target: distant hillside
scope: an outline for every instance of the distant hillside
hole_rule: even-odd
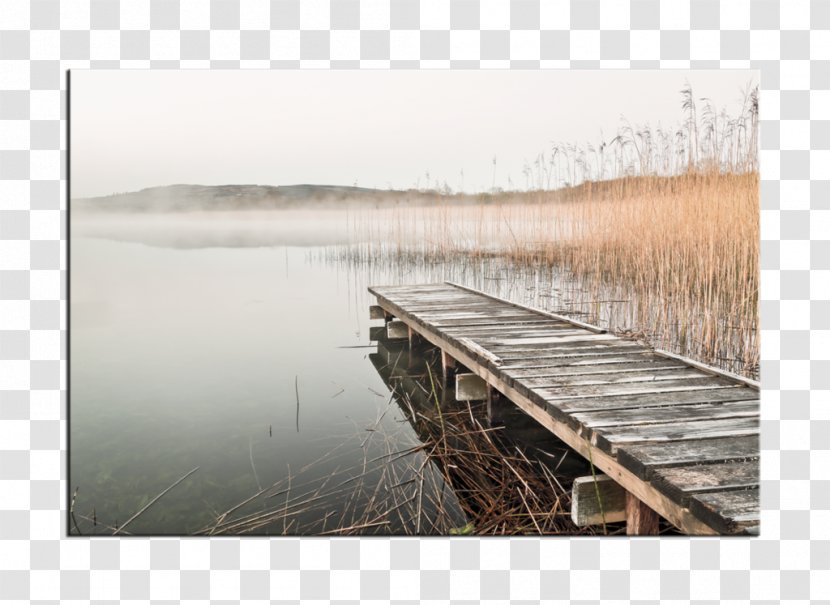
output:
[[[502,191],[472,194],[455,194],[416,190],[383,190],[359,187],[303,184],[285,186],[241,185],[204,186],[183,184],[148,188],[139,191],[92,198],[77,198],[72,200],[72,209],[112,212],[163,212],[344,208],[389,208],[397,206],[416,206],[574,202],[587,199],[617,200],[649,190],[670,191],[695,181],[716,178],[721,181],[755,179],[758,174],[740,175],[724,175],[703,173],[679,176],[634,176],[602,181],[588,181],[572,187],[566,186],[554,191]]]
[[[176,185],[148,188],[136,192],[122,193],[101,197],[72,199],[72,208],[78,210],[92,210],[122,212],[152,211],[157,212],[166,212],[224,210],[261,210],[295,208],[391,207],[397,205],[431,205],[448,201],[459,204],[474,203],[480,196],[460,195],[446,196],[431,192],[382,190],[354,187],[300,184],[288,186],[240,185],[205,186],[199,185]]]

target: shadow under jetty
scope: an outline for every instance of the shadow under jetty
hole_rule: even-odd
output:
[[[570,493],[574,479],[591,473],[590,464],[519,408],[506,401],[496,407],[486,401],[457,400],[455,386],[455,371],[445,372],[442,367],[440,351],[424,341],[389,338],[384,326],[372,329],[370,337],[377,342],[377,352],[370,354],[369,358],[418,437],[425,445],[428,458],[437,467],[452,490],[469,521],[464,527],[451,529],[450,534],[463,533],[481,535],[560,534],[594,533],[603,529],[598,527],[576,527],[570,519]],[[610,523],[605,529],[610,533],[624,532],[624,526]]]

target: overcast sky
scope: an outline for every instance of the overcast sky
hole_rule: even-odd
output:
[[[688,78],[697,98],[708,97],[731,113],[739,111],[742,90],[750,81],[758,83],[757,72],[744,70],[696,71],[198,71],[71,70],[71,191],[73,197],[97,196],[168,184],[329,184],[402,189],[425,184],[425,173],[456,190],[462,188],[473,192],[491,188],[493,180],[493,156],[497,157],[496,186],[507,187],[509,176],[517,186],[523,183],[522,166],[542,152],[549,152],[552,141],[597,142],[602,130],[607,140],[615,134],[623,114],[632,124],[677,125],[682,118],[680,90]]]

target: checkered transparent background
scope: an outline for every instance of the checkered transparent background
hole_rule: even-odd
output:
[[[246,2],[179,0],[1,0],[0,5],[0,600],[239,600],[513,600],[787,600],[830,599],[830,400],[830,2],[801,0],[748,2],[619,0],[429,0],[252,0]],[[67,68],[751,68],[761,70],[762,207],[762,537],[758,539],[335,539],[60,539],[66,532],[66,79]]]

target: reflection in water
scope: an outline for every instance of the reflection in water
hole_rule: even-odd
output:
[[[522,449],[530,469],[558,467],[555,480],[563,484],[537,500],[528,492],[506,494],[470,487],[474,478],[458,476],[457,463],[435,444],[467,437],[480,428],[496,443],[491,430],[462,424],[476,415],[445,396],[439,380],[434,392],[428,385],[433,351],[410,351],[387,342],[371,345],[367,285],[434,282],[448,279],[525,301],[557,275],[518,273],[498,259],[483,256],[470,263],[374,265],[344,262],[340,245],[305,247],[260,244],[258,226],[248,241],[238,218],[230,227],[233,236],[214,238],[222,223],[212,224],[210,238],[168,217],[131,217],[128,225],[90,225],[73,217],[71,251],[70,485],[76,490],[74,534],[110,533],[147,507],[122,533],[126,534],[257,533],[448,533],[473,526],[476,532],[523,531],[560,531],[568,474],[585,474],[577,458],[562,457],[564,450],[520,419],[501,430],[498,444],[481,446],[481,459],[496,457],[490,447],[509,448],[525,438],[542,450]],[[298,241],[313,241],[316,233],[336,232],[341,226],[285,220],[280,228]],[[495,513],[481,515],[495,494],[515,516],[517,507],[548,507],[510,526]],[[436,395],[443,421],[460,420],[448,434],[436,433]],[[196,466],[198,470],[153,504],[153,499]],[[553,486],[555,477],[539,470],[537,479]],[[568,305],[565,293],[553,305]],[[231,247],[233,241],[254,245]]]
[[[446,534],[469,523],[457,495],[447,483],[443,468],[433,463],[432,444],[414,429],[411,413],[413,399],[389,382],[389,377],[426,373],[426,360],[398,346],[378,371],[391,392],[364,429],[347,437],[337,456],[343,463],[323,477],[316,473],[323,460],[314,460],[303,468],[220,515],[201,532],[209,535],[251,533],[347,534]],[[370,353],[369,359],[377,368],[379,353]],[[394,423],[384,422],[389,417],[394,418]]]

